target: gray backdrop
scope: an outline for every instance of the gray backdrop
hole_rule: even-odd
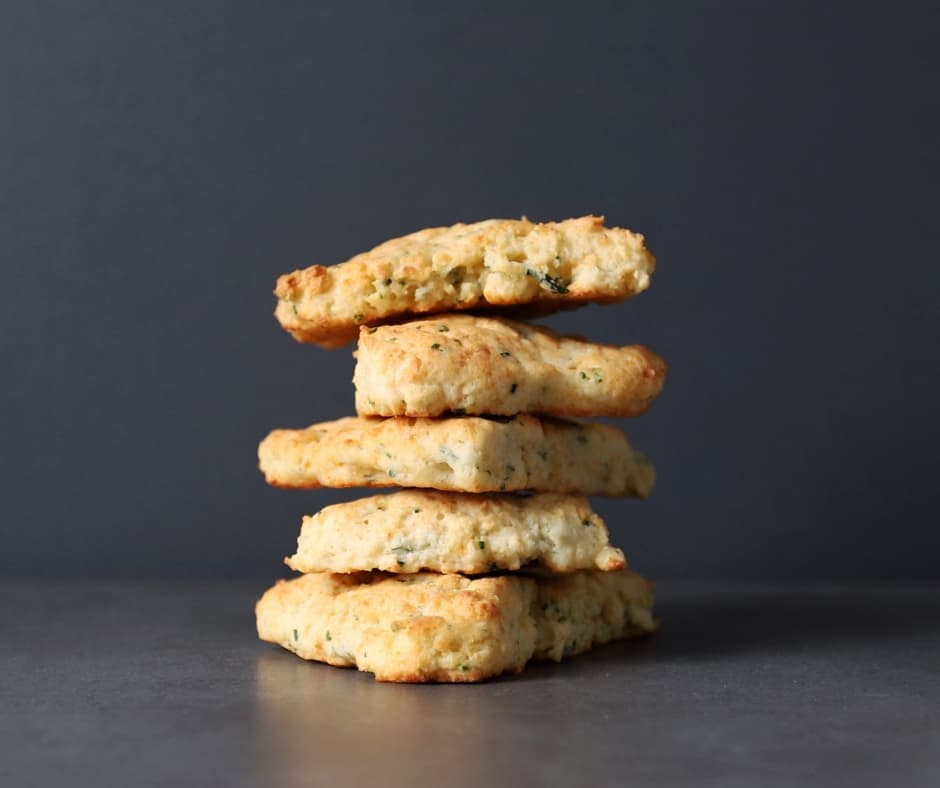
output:
[[[274,576],[294,542],[301,514],[359,493],[271,491],[256,470],[255,445],[268,429],[337,417],[352,412],[351,348],[332,353],[296,344],[271,318],[275,276],[294,267],[339,261],[388,237],[430,225],[497,216],[554,219],[594,212],[644,233],[660,264],[651,290],[625,305],[586,308],[550,322],[599,340],[648,343],[672,363],[667,390],[648,416],[626,424],[632,439],[656,460],[661,482],[652,500],[597,502],[635,566],[655,577],[927,580],[938,573],[937,417],[938,29],[934,13],[897,3],[470,3],[412,2],[144,3],[7,1],[0,6],[0,371],[0,431],[3,449],[0,572],[12,575]]]

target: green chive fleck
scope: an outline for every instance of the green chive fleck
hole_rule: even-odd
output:
[[[508,358],[511,357],[511,353],[507,351],[500,351],[500,356],[504,358]]]
[[[434,343],[431,345],[431,349],[436,350],[443,352],[440,343]]]
[[[396,554],[396,562],[399,567],[405,566],[404,555],[413,551],[412,547],[405,545],[399,545],[391,548],[391,551]]]
[[[439,332],[447,332],[449,331],[449,327],[445,324],[441,324],[438,329]]]
[[[298,630],[297,629],[293,629],[293,639],[295,642],[299,640],[298,634]]]
[[[529,277],[536,279],[543,288],[557,294],[566,294],[569,292],[566,283],[561,279],[546,273],[540,273],[528,268],[524,272]]]
[[[331,634],[329,630],[327,630],[325,636],[326,641],[331,641],[332,639]]]
[[[481,551],[485,549],[485,541],[481,540],[478,543],[478,547]]]
[[[511,394],[515,393],[518,387],[518,385],[516,382],[512,383],[510,387],[509,392]]]

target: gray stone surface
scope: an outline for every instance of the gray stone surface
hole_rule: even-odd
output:
[[[940,589],[725,587],[662,584],[660,608],[665,627],[650,640],[611,646],[561,665],[537,665],[518,677],[472,686],[402,686],[377,684],[367,675],[307,663],[255,640],[251,607],[262,586],[155,584],[3,585],[0,624],[0,785],[5,786],[504,785],[925,786],[940,786]]]

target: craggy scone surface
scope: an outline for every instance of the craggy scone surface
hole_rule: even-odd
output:
[[[278,301],[275,314],[281,325],[300,341],[334,348],[354,340],[360,325],[387,322],[408,314],[524,306],[529,313],[543,314],[590,301],[615,302],[647,289],[656,261],[644,245],[643,236],[622,228],[605,228],[603,217],[590,216],[540,224],[525,220],[493,220],[426,229],[388,241],[345,262],[329,267],[317,265],[279,277],[275,291]]]
[[[608,425],[543,419],[520,414],[508,421],[470,417],[442,419],[393,418],[389,419],[344,418],[298,430],[274,430],[259,445],[259,465],[270,485],[293,488],[338,487],[415,487],[468,492],[538,491],[617,496],[647,496],[651,491],[656,477],[652,465],[629,445],[622,431]]]
[[[406,490],[390,494],[373,496],[326,507],[313,516],[304,517],[296,553],[285,561],[291,568],[301,572],[349,572],[379,570],[397,573],[435,572],[475,574],[534,566],[557,572],[568,572],[579,569],[619,570],[626,567],[624,553],[610,545],[607,527],[585,497],[548,493],[526,496],[503,494],[479,495],[434,491]]]
[[[289,581],[280,581],[265,593],[255,607],[259,638],[278,644],[304,658],[374,673],[379,681],[420,682],[469,682],[520,671],[529,659],[559,659],[589,650],[594,645],[655,630],[652,584],[629,570],[618,572],[585,571],[545,578],[507,575],[471,579],[458,575],[423,574],[387,575],[380,573],[342,574],[311,573]]]
[[[591,343],[580,339],[558,336],[547,328],[504,319],[460,314],[450,314],[396,325],[360,328],[355,374],[356,408],[359,415],[435,417],[447,413],[508,416],[523,412],[557,416],[631,416],[642,414],[662,389],[666,370],[664,359],[642,346],[618,347]]]

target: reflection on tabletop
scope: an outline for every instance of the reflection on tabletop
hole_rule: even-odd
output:
[[[308,784],[313,774],[320,778],[341,777],[344,781],[381,777],[403,783],[412,779],[427,782],[429,775],[437,775],[448,785],[484,785],[517,768],[518,747],[539,749],[546,746],[544,728],[533,724],[545,718],[546,709],[564,703],[575,714],[579,703],[571,701],[571,681],[606,678],[627,664],[653,664],[652,639],[611,644],[563,663],[531,663],[523,673],[478,684],[396,684],[375,682],[371,674],[304,661],[274,646],[258,656],[255,669],[255,764],[268,779],[273,774],[288,785]],[[624,700],[618,693],[608,699],[584,696],[581,720],[568,733],[591,741]],[[506,724],[513,726],[513,747],[506,747]]]

